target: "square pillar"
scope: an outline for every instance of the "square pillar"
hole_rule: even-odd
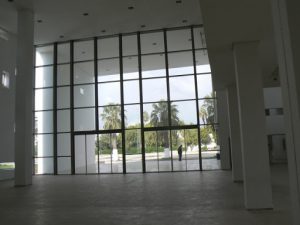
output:
[[[231,144],[232,167],[232,177],[234,182],[239,182],[243,181],[243,173],[242,160],[241,141],[240,130],[239,115],[238,106],[237,91],[236,86],[237,85],[233,84],[227,87],[228,116],[229,114],[229,128]]]
[[[18,10],[18,26],[17,49],[17,76],[16,78],[15,123],[15,186],[24,186],[32,184],[32,173],[33,141],[33,93],[34,77],[33,79],[34,57],[34,13],[28,10]]]
[[[300,66],[299,62],[300,58],[300,36],[299,25],[300,15],[299,13],[300,5],[299,1],[293,0],[271,0],[272,4],[272,9],[274,28],[275,39],[279,69],[280,78],[282,90],[283,103],[285,123],[286,133],[286,141],[288,161],[290,188],[290,192],[292,205],[293,219],[293,225],[300,225],[300,145]]]
[[[231,159],[229,145],[229,133],[228,114],[227,105],[226,90],[218,90],[217,92],[216,90],[217,104],[217,116],[219,125],[218,132],[218,136],[220,148],[221,164],[221,169],[224,170],[230,170],[231,168]]]
[[[233,46],[235,69],[239,108],[239,115],[241,135],[242,156],[243,162],[244,185],[245,205],[247,209],[266,209],[273,208],[272,199],[272,195],[269,160],[265,123],[264,104],[261,71],[258,56],[258,42],[246,42],[242,43],[237,43]]]

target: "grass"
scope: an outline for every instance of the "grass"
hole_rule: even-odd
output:
[[[13,163],[8,163],[10,164],[4,163],[0,163],[0,169],[14,169],[15,167]]]

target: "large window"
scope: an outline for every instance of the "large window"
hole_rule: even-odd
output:
[[[215,117],[215,100],[212,84],[212,80],[202,26],[187,28],[180,28],[89,39],[72,41],[36,47],[35,90],[35,123],[34,162],[35,174],[62,174],[127,173],[200,170],[205,169],[218,169],[220,165],[218,160],[219,150],[217,143]]]

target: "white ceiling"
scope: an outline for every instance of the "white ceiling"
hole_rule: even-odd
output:
[[[182,0],[181,4],[176,3],[176,0],[14,0],[12,3],[7,0],[0,0],[0,27],[1,27],[13,33],[17,33],[17,8],[28,8],[33,10],[35,14],[35,44],[46,43],[87,37],[139,31],[182,26],[201,24],[202,23],[199,4],[199,0]],[[135,7],[132,11],[127,8],[131,6]],[[83,13],[89,13],[89,16],[83,16]],[[42,23],[38,23],[37,20],[42,20]],[[141,25],[147,25],[143,29]],[[62,34],[65,38],[59,38]]]

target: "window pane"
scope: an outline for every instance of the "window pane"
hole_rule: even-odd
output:
[[[66,65],[58,65],[57,68],[57,85],[70,85],[70,65],[68,64]]]
[[[68,43],[64,43],[66,44],[58,44],[57,47],[57,62],[60,63],[65,63],[70,62],[70,44]]]
[[[45,67],[39,67],[35,69],[35,88],[52,87],[53,85],[53,68],[52,66],[49,66]]]
[[[70,130],[70,110],[58,110],[57,113],[57,131],[60,132],[69,132]]]
[[[35,135],[34,148],[35,151],[34,154],[37,157],[42,157],[53,156],[53,135]]]
[[[112,106],[100,107],[99,110],[99,129],[107,130],[120,129],[121,127],[121,108],[120,106],[110,105]]]
[[[164,78],[160,78],[162,79],[151,79],[143,80],[143,101],[146,102],[155,102],[163,100],[167,100],[167,96],[166,79]]]
[[[82,131],[95,130],[95,109],[93,108],[91,109],[75,109],[74,112],[74,127],[75,131]]]
[[[145,103],[143,108],[144,120],[145,127],[153,127],[168,126],[169,122],[168,117],[169,119],[168,110],[168,103],[166,102],[158,102],[156,103],[146,104]]]
[[[217,144],[217,135],[214,126],[201,126],[200,129],[201,142],[201,146],[202,164],[203,170],[213,170],[220,169],[220,161],[218,156],[217,158],[217,154],[220,154],[220,150],[218,145]]]
[[[126,130],[125,133],[125,143],[126,163],[126,171],[129,173],[138,172],[142,172],[142,163],[141,144],[141,131],[138,129],[134,130]]]
[[[187,170],[198,170],[200,169],[199,156],[199,152],[198,135],[198,131],[199,130],[195,129],[184,130],[184,141],[186,148],[186,152]]]
[[[197,78],[198,94],[198,98],[203,98],[212,97],[213,92],[212,87],[212,81],[210,73],[209,75],[198,75]]]
[[[142,56],[142,77],[144,78],[153,77],[166,76],[165,61],[165,54],[158,54],[156,55],[152,55]]]
[[[197,118],[196,101],[183,101],[179,102],[173,102],[171,106],[172,108],[172,126],[183,125],[193,125],[197,124]]]
[[[74,84],[92,83],[94,83],[95,79],[94,72],[94,62],[85,62],[83,63],[75,63],[74,66]]]
[[[123,83],[124,87],[124,102],[125,104],[134,103],[138,103],[140,102],[139,81],[127,81]]]
[[[199,50],[195,52],[196,62],[196,67],[197,73],[210,73],[211,71],[208,58],[207,50]]]
[[[202,99],[204,100],[199,100],[199,110],[200,124],[210,124],[215,123],[215,99]]]
[[[120,82],[113,82],[111,83],[102,83],[98,84],[98,102],[99,106],[111,105],[115,104],[119,104],[121,103],[120,98]]]
[[[86,135],[85,139],[86,155],[86,161],[87,173],[92,174],[98,173],[98,165],[97,140],[97,135],[93,134],[94,135]]]
[[[53,163],[54,159],[52,158],[36,158],[35,161],[35,174],[53,174],[54,172],[54,168]]]
[[[191,49],[192,48],[191,35],[191,30],[189,29],[185,29],[183,30],[179,30],[169,31],[168,30],[167,35],[168,51],[175,51]]]
[[[99,59],[106,58],[118,57],[119,55],[119,38],[115,37],[114,38],[110,38],[98,39],[98,57]]]
[[[49,45],[51,46],[40,47],[36,48],[36,56],[35,58],[36,62],[36,66],[40,66],[53,64],[53,45]]]
[[[85,143],[86,145],[85,139],[85,135],[77,135],[79,136],[75,136],[75,173],[78,174],[85,174],[86,172],[86,154]]]
[[[123,56],[133,55],[137,55],[138,54],[137,41],[137,35],[132,35],[128,36],[123,36],[122,43],[123,41]]]
[[[78,42],[75,42],[74,45],[74,61],[80,61],[89,60],[93,60],[94,58],[94,46],[93,41],[82,41]]]
[[[138,57],[128,56],[130,57],[123,57],[123,78],[126,79],[135,79],[139,78],[138,60]]]
[[[107,59],[105,60],[99,60],[98,63],[98,82],[114,81],[119,80],[120,80],[120,73],[119,59]]]
[[[206,48],[206,43],[205,36],[203,28],[194,28],[194,41],[196,50],[198,48]]]
[[[157,172],[159,171],[158,154],[159,154],[158,152],[159,150],[157,140],[157,131],[152,131],[150,132],[146,132],[144,133],[145,143],[145,152],[146,170],[148,172]]]
[[[35,110],[44,110],[53,109],[53,89],[51,88],[47,89],[39,89],[35,91]]]
[[[125,109],[125,119],[126,117],[125,123],[125,127],[128,128],[140,128],[141,121],[140,118],[140,105],[128,105],[124,107]],[[146,117],[145,119],[147,119]]]
[[[52,133],[53,131],[53,111],[48,111],[44,112],[35,112],[35,133]]]
[[[62,88],[57,88],[57,107],[58,109],[65,108],[70,108],[70,87],[60,87]]]
[[[74,107],[84,107],[95,106],[95,86],[93,85],[80,85],[74,87]]]
[[[71,135],[68,133],[65,133],[61,134],[57,134],[57,152],[58,156],[70,156],[71,154]]]
[[[195,99],[196,97],[195,93],[195,89],[194,76],[185,76],[181,77],[174,77],[170,78],[170,96],[171,100],[178,100],[191,99]]]
[[[170,76],[177,75],[194,74],[193,60],[193,56],[191,51],[186,52],[171,53],[168,55],[169,65],[169,74]]]
[[[58,174],[71,174],[71,158],[69,157],[65,157],[61,158],[58,158],[57,160],[57,164]]]
[[[185,171],[187,170],[186,157],[186,147],[184,135],[185,135],[185,130],[173,130],[171,131],[172,139],[172,150],[173,170],[176,171]]]
[[[153,33],[141,34],[141,53],[144,54],[151,53],[164,52],[164,37],[163,32],[157,32]]]

